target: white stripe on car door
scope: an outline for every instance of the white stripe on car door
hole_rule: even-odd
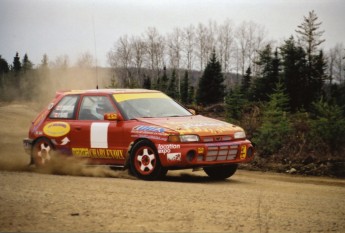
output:
[[[108,129],[109,123],[92,123],[91,126],[90,134],[91,148],[108,148]]]

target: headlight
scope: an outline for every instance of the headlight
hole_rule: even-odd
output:
[[[181,135],[180,138],[181,142],[197,142],[199,141],[199,137],[196,135]]]
[[[242,139],[246,138],[246,135],[244,131],[240,131],[242,132],[236,132],[234,135],[234,139]]]
[[[168,137],[168,141],[171,142],[198,142],[200,140],[198,135],[171,135]]]

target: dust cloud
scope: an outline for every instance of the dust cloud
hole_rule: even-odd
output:
[[[112,76],[111,69],[107,68],[75,68],[63,69],[54,69],[43,71],[36,78],[36,83],[34,84],[22,81],[21,84],[22,84],[21,89],[31,91],[26,95],[30,96],[33,101],[37,106],[41,108],[46,106],[54,97],[57,91],[68,90],[90,89],[103,88],[107,88],[110,84],[110,80]]]
[[[30,162],[30,156],[24,152],[22,141],[26,137],[31,123],[40,111],[49,104],[54,97],[56,92],[60,90],[83,89],[95,89],[97,84],[101,88],[108,86],[110,74],[110,69],[90,69],[71,68],[67,69],[61,69],[41,71],[34,73],[28,73],[22,78],[18,86],[7,88],[7,96],[13,96],[10,102],[0,102],[0,170],[35,172],[49,174],[79,176],[102,177],[108,177],[134,179],[134,177],[128,174],[128,171],[119,170],[115,171],[106,166],[88,166],[85,161],[72,157],[56,154],[55,153],[49,165],[43,168],[37,168],[33,165],[29,166]],[[25,96],[31,97],[25,100]]]
[[[118,178],[135,179],[135,177],[130,175],[127,170],[115,170],[117,171],[111,169],[107,166],[92,166],[88,165],[86,160],[82,160],[71,156],[67,156],[54,151],[51,156],[52,159],[43,167],[32,167],[28,170],[35,172],[47,174],[62,175],[80,176],[95,177],[107,177]]]
[[[39,69],[26,71],[20,74],[10,73],[6,74],[2,77],[0,77],[0,105],[2,101],[7,103],[12,102],[18,102],[25,103],[29,102],[36,105],[38,109],[41,109],[47,105],[54,97],[57,91],[65,90],[86,89],[106,88],[110,86],[111,80],[114,76],[114,74],[110,68],[83,68],[71,67],[73,68],[61,69]]]

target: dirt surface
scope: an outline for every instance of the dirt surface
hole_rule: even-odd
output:
[[[138,180],[128,175],[126,171],[113,171],[105,167],[88,167],[76,160],[58,160],[50,169],[42,170],[26,167],[29,158],[23,151],[21,141],[26,135],[31,121],[38,111],[34,106],[20,104],[0,105],[0,232],[119,232],[288,232],[345,232],[345,180],[319,177],[305,177],[296,175],[268,173],[240,170],[231,178],[221,182],[211,181],[203,172],[179,171],[169,172],[166,180],[151,182]]]

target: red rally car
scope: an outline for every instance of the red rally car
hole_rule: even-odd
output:
[[[139,89],[98,89],[96,90],[77,90],[57,92],[55,97],[48,107],[44,109],[32,123],[29,131],[28,138],[23,139],[25,151],[31,155],[31,163],[37,166],[44,166],[50,159],[54,150],[77,157],[87,159],[89,164],[114,166],[129,168],[133,174],[139,178],[149,180],[157,179],[165,175],[169,169],[203,168],[207,175],[215,179],[226,179],[235,173],[239,163],[248,162],[254,158],[254,149],[250,141],[246,139],[246,135],[243,129],[235,125],[199,115],[195,115],[166,95],[159,91]]]

